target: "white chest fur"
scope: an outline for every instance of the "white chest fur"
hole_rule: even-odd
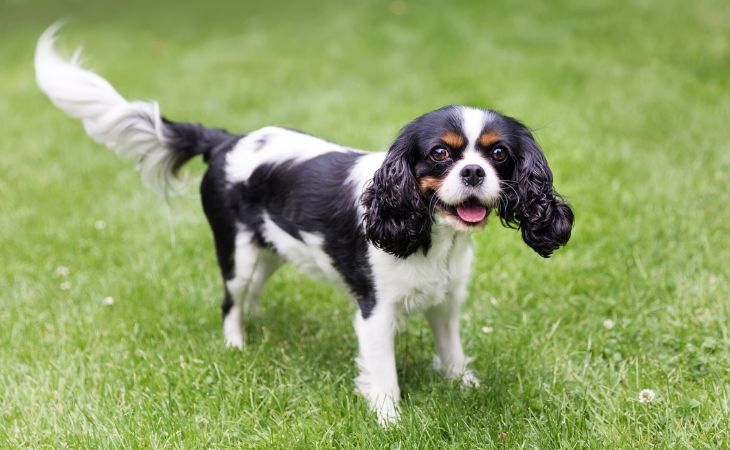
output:
[[[370,259],[372,263],[377,293],[378,302],[387,302],[395,304],[401,311],[408,314],[420,312],[453,296],[463,297],[465,285],[469,278],[473,251],[471,243],[471,235],[439,224],[434,224],[431,247],[426,256],[419,252],[405,259],[400,259],[372,247],[370,249]]]

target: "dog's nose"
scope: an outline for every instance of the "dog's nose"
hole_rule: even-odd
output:
[[[464,167],[461,171],[461,176],[465,184],[469,186],[478,186],[484,181],[485,173],[484,169],[480,166],[475,164],[471,164]]]

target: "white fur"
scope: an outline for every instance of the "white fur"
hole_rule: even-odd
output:
[[[434,359],[434,368],[443,375],[451,379],[460,379],[465,387],[479,387],[479,380],[467,366],[471,359],[465,356],[462,347],[459,330],[459,314],[460,306],[467,297],[467,286],[473,255],[473,249],[469,242],[463,239],[456,241],[453,253],[462,255],[462,258],[455,258],[450,261],[449,274],[451,275],[449,289],[450,294],[441,303],[433,305],[425,314],[431,328],[437,353]]]
[[[316,233],[305,232],[300,230],[302,241],[292,236],[282,229],[264,213],[263,236],[269,242],[273,242],[277,253],[293,264],[302,272],[314,278],[329,281],[345,292],[345,284],[340,275],[334,267],[332,260],[323,250],[324,238]]]
[[[358,311],[354,321],[354,325],[359,345],[359,351],[356,362],[361,374],[355,379],[357,391],[365,397],[370,409],[376,413],[379,423],[384,426],[395,423],[399,417],[398,403],[400,399],[400,391],[397,377],[394,346],[394,341],[397,328],[397,305],[392,302],[383,301],[377,304],[370,317],[365,320]]]
[[[462,117],[462,131],[467,139],[467,143],[462,158],[453,165],[437,192],[439,198],[446,203],[452,205],[457,205],[472,197],[476,197],[489,207],[498,201],[500,192],[499,178],[494,168],[476,148],[476,144],[485,125],[492,118],[492,113],[472,108],[464,107],[460,109]],[[462,169],[468,165],[478,165],[484,170],[485,174],[484,182],[477,186],[469,186],[464,183],[461,174]]]
[[[397,258],[373,246],[369,246],[369,259],[372,267],[378,293],[378,302],[382,299],[398,303],[400,312],[406,314],[422,312],[434,304],[442,301],[448,295],[455,275],[452,269],[463,266],[468,277],[469,267],[461,263],[465,259],[469,260],[470,234],[458,232],[449,226],[434,224],[432,231],[432,245],[427,255],[417,252],[407,258]]]
[[[358,212],[361,216],[364,212],[364,208],[361,202],[361,197],[367,185],[372,179],[375,172],[383,163],[386,153],[382,152],[370,153],[366,154],[358,160],[352,168],[346,182],[354,186],[354,196],[353,201],[358,205]]]
[[[383,426],[395,423],[400,415],[398,407],[400,396],[396,370],[394,339],[399,325],[407,315],[422,312],[426,313],[433,331],[437,351],[435,368],[447,378],[460,378],[465,385],[478,386],[478,380],[468,368],[469,359],[464,355],[459,337],[458,314],[459,308],[465,297],[473,253],[470,234],[457,231],[452,226],[442,223],[434,223],[432,233],[432,246],[426,256],[419,251],[405,259],[395,257],[369,244],[368,255],[377,294],[377,306],[366,320],[359,311],[353,324],[360,344],[356,360],[360,373],[355,380],[357,391],[363,395]],[[337,150],[337,146],[322,140],[314,140],[308,136],[301,140],[299,133],[268,127],[253,134],[254,139],[235,149],[236,156],[228,159],[228,175],[246,179],[252,172],[250,167],[265,161],[271,163],[314,157],[327,151]],[[315,233],[300,232],[301,240],[292,236],[278,226],[265,213],[263,230],[264,238],[273,243],[276,251],[303,272],[311,276],[328,280],[346,292],[345,283],[334,267],[331,259],[323,250],[324,238]],[[359,202],[361,193],[383,161],[385,153],[371,153],[360,158],[350,171],[347,181],[355,187],[353,201]],[[251,251],[245,243],[251,237],[243,235],[241,249],[237,240],[236,261]],[[277,139],[285,139],[291,147],[282,146],[268,147],[272,141],[276,145]],[[257,149],[255,141],[267,136],[265,148]],[[304,153],[292,152],[290,148],[306,149]],[[234,331],[232,338],[238,337]],[[492,168],[487,164],[485,170]]]
[[[234,304],[231,308],[226,316],[225,315],[223,326],[224,336],[224,340],[226,347],[238,349],[243,349],[244,345],[244,329],[242,323],[243,318],[242,313],[243,305],[238,304]]]
[[[478,380],[468,367],[469,359],[464,355],[459,336],[459,307],[465,298],[473,254],[470,234],[458,231],[448,224],[433,223],[432,246],[426,256],[419,251],[405,259],[395,257],[369,244],[368,257],[377,294],[377,305],[366,320],[358,310],[353,324],[360,344],[356,362],[360,372],[355,381],[357,391],[364,396],[369,406],[376,414],[380,425],[387,426],[395,423],[400,415],[398,405],[400,397],[396,368],[394,340],[398,328],[407,315],[421,312],[426,314],[432,329],[437,350],[434,367],[447,378],[460,379],[465,386],[478,386]],[[315,233],[300,232],[301,240],[289,235],[264,214],[263,238],[273,243],[276,251],[303,272],[317,278],[327,279],[347,293],[344,283],[329,257],[323,250],[323,237]],[[381,165],[384,157],[383,153],[367,155],[360,159],[350,172],[348,181],[358,187],[358,194]],[[236,243],[236,273],[239,274],[239,255],[242,267],[247,267],[243,260],[252,258],[253,250],[247,244],[252,236],[241,233]],[[234,327],[231,333],[226,329],[227,341],[235,341],[238,335]],[[357,193],[353,201],[359,201]]]
[[[171,185],[170,170],[172,159],[163,132],[163,126],[157,102],[126,101],[105,79],[92,72],[84,69],[79,64],[79,51],[69,60],[63,58],[56,52],[54,45],[60,24],[54,24],[43,33],[38,42],[35,55],[35,67],[37,84],[56,106],[69,115],[82,120],[86,131],[94,140],[107,146],[123,156],[137,161],[136,167],[145,183],[160,190],[164,190]]]
[[[435,368],[447,378],[459,378],[467,386],[478,386],[478,380],[468,368],[469,359],[464,355],[459,336],[458,316],[459,308],[465,297],[473,253],[470,234],[455,230],[453,226],[437,221],[432,227],[432,246],[426,255],[418,252],[404,259],[395,257],[369,244],[368,257],[377,294],[377,305],[366,320],[358,310],[354,323],[359,345],[356,361],[360,372],[355,381],[358,392],[363,395],[383,426],[387,426],[398,421],[400,393],[396,369],[394,340],[398,328],[408,314],[426,313],[433,332],[437,351]],[[251,167],[263,162],[278,163],[293,159],[307,159],[332,150],[341,151],[345,148],[320,140],[282,129],[268,127],[253,134],[253,139],[231,151],[237,155],[227,160],[228,175],[240,180],[246,179],[252,172]],[[311,276],[328,280],[347,293],[346,285],[323,248],[324,240],[319,234],[299,231],[302,239],[295,238],[279,227],[265,213],[263,231],[266,242],[272,242],[277,252],[303,272]],[[361,157],[348,174],[347,182],[355,187],[353,202],[359,202],[361,193],[383,161],[385,153],[372,153]],[[267,136],[265,148],[258,149],[255,140]],[[243,244],[241,252],[237,241],[237,257],[251,251]],[[302,153],[292,151],[291,148],[305,149]],[[494,169],[484,162],[485,171]]]
[[[464,356],[459,335],[459,307],[465,298],[473,253],[470,234],[456,231],[448,225],[433,224],[433,244],[427,256],[420,253],[413,254],[406,259],[397,258],[373,246],[369,246],[369,257],[378,294],[378,304],[368,319],[363,319],[359,311],[354,322],[360,349],[356,360],[361,373],[356,380],[357,390],[366,398],[371,409],[375,411],[381,424],[386,425],[397,421],[399,396],[394,350],[394,339],[397,328],[407,315],[419,312],[426,313],[432,328],[437,349],[437,358],[446,362],[436,368],[448,378],[461,378],[465,385],[478,387],[478,380],[467,367],[469,359]]]
[[[250,177],[254,170],[262,164],[279,164],[290,161],[297,162],[302,162],[328,152],[348,150],[341,146],[313,136],[279,127],[268,126],[252,132],[238,141],[234,148],[226,156],[226,179],[231,183],[245,182]]]
[[[269,250],[260,248],[253,243],[253,234],[248,231],[239,231],[236,237],[234,259],[234,276],[226,282],[226,287],[234,304],[224,319],[224,337],[226,346],[240,349],[243,348],[245,334],[242,322],[244,313],[255,313],[258,297],[266,281],[281,264],[281,258]]]
[[[462,123],[462,130],[468,142],[467,149],[474,149],[482,131],[487,122],[493,120],[494,113],[490,111],[485,111],[481,109],[469,107],[460,107]]]
[[[400,395],[396,370],[394,341],[398,326],[409,313],[425,312],[432,330],[437,351],[436,368],[447,377],[460,378],[466,385],[477,385],[478,381],[468,368],[469,359],[464,355],[459,336],[458,310],[465,297],[473,252],[470,235],[438,221],[432,225],[432,245],[427,255],[417,252],[406,258],[398,258],[368,244],[368,256],[377,298],[377,304],[366,319],[358,311],[354,323],[359,345],[357,360],[360,373],[356,380],[357,389],[376,413],[381,424],[386,425],[397,421]],[[53,48],[57,26],[53,26],[42,35],[37,46],[35,61],[38,84],[56,105],[68,114],[82,120],[89,135],[125,156],[135,159],[144,180],[151,185],[165,186],[172,160],[157,104],[153,102],[128,102],[103,78],[80,67],[77,57],[64,61]],[[225,283],[233,304],[224,320],[225,344],[231,347],[243,348],[245,337],[242,321],[244,314],[253,310],[265,282],[285,258],[310,275],[327,279],[342,288],[345,284],[323,247],[324,240],[321,235],[300,231],[301,240],[290,235],[265,216],[261,232],[267,242],[272,242],[277,253],[258,247],[250,231],[240,230],[236,236],[233,277]],[[328,152],[353,150],[305,134],[276,127],[265,127],[242,138],[226,156],[226,181],[230,183],[246,182],[260,164],[280,164],[287,161],[304,161]],[[438,193],[443,200],[456,204],[475,194],[486,202],[496,200],[499,188],[494,170],[473,148],[491,114],[471,108],[462,108],[463,128],[469,144],[463,161],[458,162]],[[365,155],[352,167],[347,181],[356,188],[353,202],[359,202],[361,192],[383,162],[385,153]],[[460,167],[469,163],[479,164],[487,173],[487,180],[477,190],[465,190],[459,178]]]
[[[464,152],[463,158],[457,161],[450,170],[437,192],[439,198],[446,203],[452,205],[457,205],[472,197],[476,197],[485,205],[490,206],[494,204],[498,201],[500,192],[500,187],[498,175],[492,166],[479,152],[469,149]],[[462,179],[461,172],[465,166],[474,164],[480,166],[485,172],[484,182],[476,186],[470,186],[465,184]]]

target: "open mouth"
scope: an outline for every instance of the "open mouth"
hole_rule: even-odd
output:
[[[470,198],[460,204],[455,206],[446,204],[441,201],[439,206],[446,214],[454,216],[460,220],[463,223],[470,226],[480,225],[485,221],[489,213],[490,208],[484,205],[477,198]]]

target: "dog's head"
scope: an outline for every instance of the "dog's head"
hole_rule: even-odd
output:
[[[442,220],[458,230],[473,230],[485,226],[490,209],[496,209],[503,224],[520,229],[525,242],[543,257],[549,257],[554,250],[567,243],[571,233],[574,213],[553,189],[551,171],[543,154],[529,130],[517,120],[492,111],[460,106],[447,106],[419,117],[405,127],[390,148],[381,167],[375,172],[372,182],[362,195],[365,209],[364,224],[366,236],[374,245],[398,257],[406,257],[420,249],[427,251],[431,243],[431,225],[434,220]]]

